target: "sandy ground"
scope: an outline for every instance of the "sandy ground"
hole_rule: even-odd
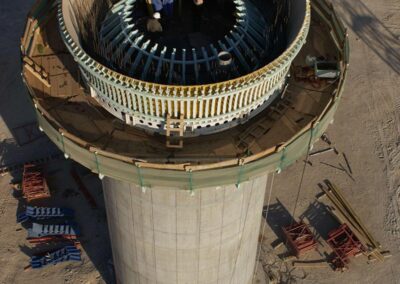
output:
[[[400,146],[400,0],[384,0],[380,1],[370,0],[335,0],[334,4],[349,30],[352,51],[350,70],[345,93],[335,118],[334,124],[328,130],[328,135],[339,151],[345,153],[351,166],[354,181],[343,171],[334,168],[346,163],[343,157],[332,152],[310,158],[313,166],[306,166],[303,183],[301,179],[304,163],[298,162],[279,175],[275,176],[268,220],[265,233],[265,243],[269,244],[274,242],[281,233],[275,226],[280,223],[284,225],[293,213],[296,218],[303,216],[313,225],[317,235],[324,235],[337,225],[313,202],[319,190],[317,184],[326,179],[333,181],[345,192],[346,197],[369,229],[384,248],[390,250],[393,257],[384,263],[366,264],[366,259],[361,257],[351,263],[349,271],[342,273],[334,272],[328,268],[309,269],[304,271],[281,272],[286,276],[290,274],[297,283],[400,283],[400,254],[399,250],[400,238]],[[321,141],[314,146],[313,151],[328,147]],[[277,207],[286,208],[288,217],[284,220],[282,213]],[[317,254],[306,259],[320,259],[325,257]],[[300,186],[299,203],[295,202]],[[261,258],[272,259],[271,253]],[[317,219],[313,214],[319,214]]]
[[[30,223],[16,224],[16,213],[23,210],[25,203],[18,192],[13,191],[9,184],[11,177],[7,175],[0,178],[0,231],[0,265],[1,269],[0,278],[0,283],[31,283],[35,280],[39,280],[43,283],[85,283],[89,284],[102,283],[112,283],[113,276],[110,246],[101,184],[98,178],[74,163],[66,161],[56,161],[46,165],[46,175],[52,195],[50,199],[35,203],[31,205],[54,207],[66,207],[75,210],[75,220],[78,224],[82,234],[79,238],[83,252],[82,257],[82,262],[71,262],[36,270],[23,270],[29,263],[29,257],[34,253],[40,253],[49,249],[55,249],[61,245],[56,244],[49,247],[34,247],[26,241],[27,233]],[[78,189],[77,185],[71,177],[70,172],[71,167],[77,167],[83,181],[92,194],[99,208],[93,210]],[[14,178],[19,179],[18,174]]]
[[[325,179],[329,179],[339,185],[345,192],[346,196],[372,233],[393,256],[384,263],[366,264],[365,258],[361,257],[352,262],[349,271],[340,274],[324,268],[293,271],[277,261],[273,253],[260,256],[266,261],[270,261],[272,267],[297,283],[400,283],[400,99],[400,0],[334,0],[334,4],[349,30],[352,51],[350,70],[345,93],[334,122],[327,133],[339,151],[344,152],[348,158],[353,173],[351,178],[345,173],[332,167],[344,163],[343,157],[330,153],[310,158],[313,166],[306,166],[303,183],[300,182],[304,164],[300,161],[275,177],[264,241],[267,245],[276,241],[280,233],[279,226],[289,220],[291,215],[313,220],[312,224],[319,235],[323,236],[336,225],[313,201],[318,191],[317,184]],[[98,180],[82,172],[85,181],[99,204],[99,209],[91,209],[69,176],[70,162],[59,161],[51,164],[48,171],[51,177],[54,197],[48,205],[70,206],[78,212],[77,220],[83,229],[82,243],[84,252],[82,264],[64,264],[38,271],[23,272],[23,268],[27,265],[31,251],[25,240],[26,230],[15,223],[15,216],[21,201],[13,196],[8,184],[13,177],[9,176],[0,177],[0,283],[31,283],[36,280],[46,283],[111,283],[110,252],[102,195]],[[18,147],[10,129],[35,120],[20,78],[19,38],[22,33],[26,14],[33,0],[14,0],[0,6],[0,165],[18,163],[58,152],[44,136],[28,146]],[[313,150],[321,149],[327,146],[322,142],[318,142]],[[66,199],[64,194],[71,191],[77,193]],[[318,259],[324,256],[316,254],[307,259]],[[295,202],[299,187],[300,191],[298,202]],[[60,185],[57,180],[64,181]]]

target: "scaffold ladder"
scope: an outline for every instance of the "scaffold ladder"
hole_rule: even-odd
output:
[[[184,124],[184,117],[182,113],[179,118],[180,119],[172,118],[168,113],[166,123],[166,136],[167,138],[166,143],[166,147],[169,148],[175,148],[179,149],[183,148],[183,144]]]

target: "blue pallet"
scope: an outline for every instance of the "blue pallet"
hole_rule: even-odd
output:
[[[78,228],[75,223],[61,224],[44,224],[32,223],[32,228],[28,229],[28,238],[38,238],[48,236],[70,235],[78,236],[80,235],[80,231]]]
[[[56,265],[57,263],[69,261],[81,261],[81,251],[74,246],[72,246],[68,245],[54,252],[47,254],[44,256],[35,256],[31,257],[31,261],[30,262],[31,266],[33,269],[37,269],[42,268],[48,265]]]
[[[30,220],[39,220],[57,218],[73,218],[74,216],[74,212],[73,210],[68,208],[48,207],[37,207],[27,206],[26,210],[17,215],[17,222],[24,222]]]

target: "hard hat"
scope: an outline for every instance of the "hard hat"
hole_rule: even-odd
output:
[[[153,15],[153,18],[157,19],[161,19],[161,14],[159,12],[155,12]]]

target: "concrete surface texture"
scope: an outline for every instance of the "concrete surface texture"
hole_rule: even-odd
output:
[[[104,194],[107,211],[107,216],[110,232],[115,269],[118,283],[202,283],[206,284],[227,283],[247,284],[252,282],[257,248],[257,241],[263,201],[267,179],[267,175],[242,184],[239,189],[233,185],[201,189],[192,194],[188,191],[155,187],[143,192],[139,186],[107,178],[103,182]]]

